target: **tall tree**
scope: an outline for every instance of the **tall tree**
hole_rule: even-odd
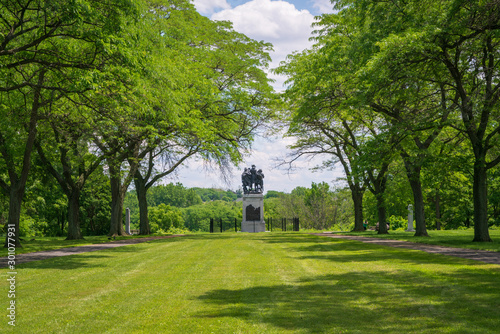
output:
[[[148,156],[146,164],[144,164],[143,168],[139,167],[135,172],[134,183],[139,206],[140,218],[140,235],[146,235],[151,233],[148,214],[147,192],[154,184],[163,178],[172,173],[187,159],[192,156],[197,152],[199,147],[195,146],[189,148],[185,151],[178,151],[170,146],[165,146],[165,142],[160,149],[150,151],[147,156]],[[164,160],[163,167],[159,171],[155,166],[160,160]]]
[[[157,119],[157,139],[150,148],[149,159],[144,172],[140,168],[136,173],[135,183],[141,212],[141,233],[148,232],[146,193],[150,186],[163,177],[171,173],[188,158],[194,155],[223,167],[242,161],[242,155],[249,146],[256,131],[272,114],[273,93],[263,69],[269,61],[268,50],[270,45],[252,40],[245,36],[234,31],[229,22],[214,22],[198,14],[190,4],[184,1],[178,1],[167,6],[156,7],[146,15],[152,18],[144,24],[156,27],[148,37],[152,41],[157,41],[162,47],[155,50],[150,59],[154,67],[149,72],[170,74],[175,69],[182,74],[175,78],[176,85],[167,93],[158,91],[153,102],[153,109],[170,116]],[[169,168],[150,177],[155,163],[153,152],[161,152],[172,161]],[[173,100],[171,94],[182,95]],[[165,56],[171,60],[165,65]],[[162,78],[150,77],[156,81]],[[167,78],[171,85],[173,78]],[[186,63],[185,58],[193,62]]]
[[[88,178],[100,165],[107,156],[91,154],[91,136],[93,127],[91,123],[91,114],[83,112],[83,107],[81,114],[75,114],[73,110],[64,112],[61,110],[50,116],[48,121],[49,126],[35,142],[36,148],[41,161],[60,186],[66,196],[68,205],[68,218],[67,240],[82,239],[83,237],[80,228],[80,196]]]
[[[461,129],[468,139],[474,154],[473,168],[474,172],[473,192],[474,202],[474,241],[491,241],[488,230],[487,209],[487,171],[500,163],[500,157],[497,150],[500,133],[499,117],[500,89],[498,60],[500,41],[497,35],[500,28],[500,4],[496,1],[428,1],[425,6],[420,1],[395,1],[395,5],[381,4],[374,1],[360,1],[353,5],[364,10],[366,16],[388,14],[397,8],[402,14],[400,21],[392,24],[392,34],[382,39],[378,45],[380,49],[377,64],[398,65],[402,72],[406,66],[424,68],[433,67],[438,70],[434,73],[428,72],[426,76],[419,79],[422,84],[441,83],[451,94],[462,121]]]
[[[90,70],[96,68],[100,59],[98,55],[105,51],[111,55],[111,49],[104,50],[113,42],[113,34],[120,28],[122,16],[133,8],[127,0],[114,0],[105,6],[99,1],[90,0],[77,2],[65,1],[22,0],[0,4],[2,19],[0,23],[0,74],[3,78],[0,87],[0,91],[4,106],[1,111],[2,125],[0,129],[0,150],[4,169],[8,171],[8,180],[1,179],[0,185],[10,194],[9,223],[19,230],[20,208],[30,167],[30,159],[37,133],[37,124],[41,117],[40,112],[43,107],[70,92],[81,89],[79,84],[67,79],[69,73]],[[18,141],[14,141],[15,136],[24,142],[21,148]],[[16,233],[15,244],[21,247]]]
[[[332,49],[340,52],[344,41],[348,37],[339,35],[337,39],[329,40],[329,44],[322,40],[317,47],[303,53],[290,56],[288,62],[283,64],[276,72],[290,76],[289,86],[284,95],[290,106],[290,114],[288,118],[289,129],[288,134],[299,140],[291,147],[295,150],[291,157],[291,163],[303,155],[327,155],[322,168],[329,168],[338,163],[342,164],[354,203],[355,221],[354,231],[363,231],[363,211],[362,207],[363,195],[367,185],[366,169],[362,168],[359,162],[362,152],[362,145],[370,134],[369,122],[363,122],[364,114],[367,108],[350,105],[348,101],[356,87],[354,77],[349,73],[353,71],[352,61],[341,57],[331,57]]]

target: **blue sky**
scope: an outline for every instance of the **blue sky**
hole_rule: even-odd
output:
[[[315,15],[331,12],[332,5],[329,0],[294,0],[284,1],[262,0],[193,0],[194,5],[200,13],[214,20],[228,20],[232,22],[234,29],[254,39],[272,43],[275,51],[271,54],[272,59],[271,68],[279,66],[286,56],[294,51],[301,51],[311,46],[310,38]],[[244,167],[254,164],[264,172],[265,176],[264,182],[265,190],[290,191],[297,186],[309,187],[312,182],[320,182],[324,181],[330,183],[343,174],[338,171],[313,172],[309,169],[322,162],[318,159],[311,161],[299,161],[297,165],[301,169],[291,174],[285,169],[277,169],[275,159],[287,155],[287,145],[294,143],[292,138],[284,138],[259,137],[255,142],[251,153],[240,167],[232,169],[234,174],[223,180],[219,172],[207,170],[202,161],[191,160],[179,171],[175,180],[164,180],[168,182],[180,182],[188,187],[216,187],[236,190],[241,182],[240,174]],[[284,78],[269,74],[275,81],[274,88],[279,91],[283,89]]]

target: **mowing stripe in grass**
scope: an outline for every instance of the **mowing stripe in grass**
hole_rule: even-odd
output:
[[[497,287],[500,282],[499,267],[409,250],[403,250],[300,234],[227,234],[218,235],[194,235],[84,254],[23,264],[19,270],[18,323],[15,333],[342,333],[390,333],[413,332],[440,333],[496,333],[500,311],[500,298]],[[0,333],[9,331],[6,323],[0,323]],[[3,279],[0,283],[0,293],[7,288]]]

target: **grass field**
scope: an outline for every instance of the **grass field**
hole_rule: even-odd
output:
[[[500,322],[500,266],[421,252],[302,234],[270,233],[252,234],[197,234],[41,261],[19,265],[16,280],[16,328],[7,325],[8,289],[5,269],[0,269],[0,298],[2,311],[0,333],[271,333],[497,333]]]

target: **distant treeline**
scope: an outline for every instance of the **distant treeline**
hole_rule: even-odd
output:
[[[234,220],[234,218],[241,220],[242,216],[241,211],[241,204],[233,202],[238,198],[242,196],[242,192],[212,188],[187,188],[180,183],[154,186],[148,191],[147,198],[149,208],[148,213],[152,234],[160,230],[167,231],[172,227],[179,228],[186,228],[193,231],[209,231],[209,219],[214,217]],[[135,190],[128,191],[123,206],[131,209],[131,221],[132,227],[138,229],[139,225],[139,206]]]

